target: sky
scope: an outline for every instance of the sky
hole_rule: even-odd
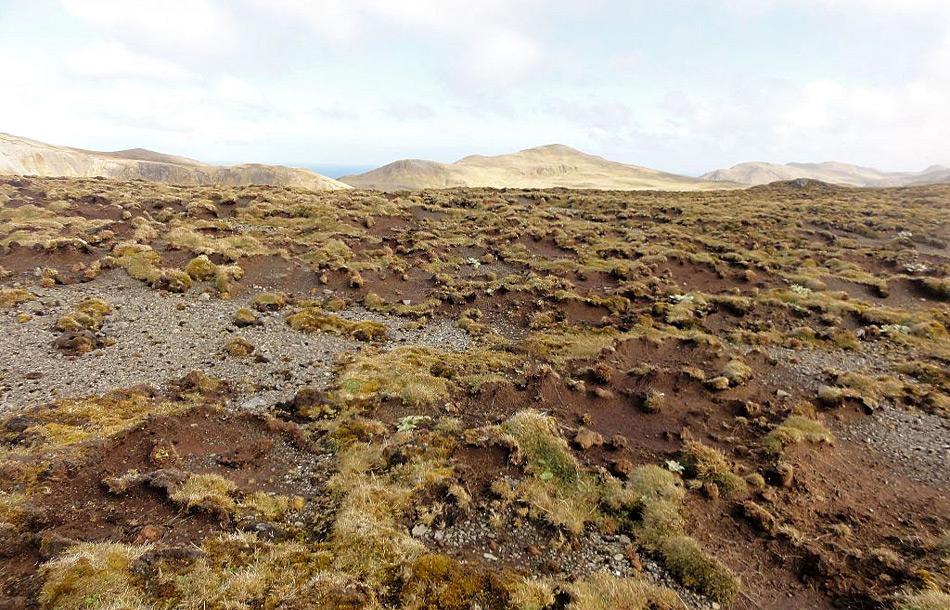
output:
[[[843,161],[893,170],[919,170],[936,163],[950,166],[950,0],[60,0],[0,0],[0,131],[53,143],[98,150],[142,147],[218,163],[257,162],[302,165],[372,166],[407,157],[452,161],[469,154],[498,154],[556,142],[615,160],[693,175],[745,161]]]

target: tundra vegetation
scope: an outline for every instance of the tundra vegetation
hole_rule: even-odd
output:
[[[62,358],[94,359],[117,342],[140,340],[121,332],[125,311],[94,290],[105,277],[121,277],[156,299],[224,300],[234,333],[208,346],[208,357],[231,363],[266,360],[267,330],[274,324],[304,341],[326,334],[353,341],[354,350],[330,354],[333,375],[298,388],[282,402],[246,411],[233,406],[239,389],[203,371],[97,395],[71,396],[0,412],[0,604],[89,610],[113,608],[508,608],[512,610],[830,607],[945,609],[950,591],[950,514],[945,478],[916,477],[926,457],[907,465],[847,432],[894,411],[946,430],[950,409],[950,292],[950,186],[855,190],[808,182],[699,193],[461,189],[419,192],[311,191],[277,187],[186,187],[110,180],[0,177],[0,316],[5,324],[25,324],[54,310],[62,285],[91,290],[44,324]]]

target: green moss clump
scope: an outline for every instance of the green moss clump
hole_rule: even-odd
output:
[[[387,335],[387,327],[382,324],[368,320],[360,321],[354,321],[330,314],[316,307],[307,307],[287,317],[287,323],[296,330],[311,332],[325,332],[338,335],[352,337],[364,341],[384,340]]]
[[[239,358],[245,358],[251,355],[255,350],[255,346],[243,337],[236,337],[229,340],[226,344],[225,349],[229,355]]]
[[[111,262],[125,270],[129,276],[134,279],[151,283],[157,280],[161,273],[159,267],[162,257],[149,246],[140,244],[126,242],[113,247]]]
[[[97,298],[85,299],[69,312],[60,317],[54,325],[55,329],[63,332],[87,330],[94,331],[101,327],[105,317],[112,312],[111,306],[103,300]]]
[[[209,259],[207,255],[202,254],[190,260],[185,267],[185,271],[194,281],[205,281],[214,278],[217,272],[217,266]]]
[[[464,610],[476,607],[488,607],[491,600],[500,596],[495,590],[494,581],[484,571],[469,564],[463,564],[444,554],[424,554],[413,561],[410,569],[410,574],[400,592],[401,609],[410,610]]]
[[[152,287],[162,290],[166,290],[170,292],[181,293],[187,292],[192,286],[192,279],[190,275],[183,271],[176,269],[163,269],[152,283]]]
[[[242,307],[235,311],[232,317],[232,322],[237,326],[242,328],[245,327],[259,325],[262,323],[256,314],[250,308]]]
[[[264,312],[269,311],[278,311],[287,305],[287,297],[282,293],[273,293],[265,292],[256,295],[252,302],[252,306],[258,311]]]

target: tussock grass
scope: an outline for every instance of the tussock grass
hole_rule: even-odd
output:
[[[67,610],[145,610],[152,607],[144,593],[136,585],[131,565],[146,551],[146,547],[112,543],[80,543],[58,558],[44,565],[41,572],[45,580],[39,598],[45,607]]]
[[[686,468],[687,474],[705,483],[714,483],[727,497],[739,497],[747,493],[747,485],[744,479],[732,471],[732,467],[724,454],[717,449],[703,444],[697,441],[687,441],[682,450],[683,464]]]
[[[670,536],[659,541],[658,549],[665,566],[681,583],[700,592],[717,601],[728,602],[736,596],[741,587],[740,579],[718,560],[706,554],[695,540],[687,536]]]
[[[386,351],[366,354],[344,363],[337,385],[337,398],[345,402],[375,399],[398,399],[404,404],[410,406],[422,406],[431,405],[447,398],[453,390],[460,388],[476,390],[484,383],[498,378],[518,363],[518,358],[513,354],[487,349],[478,349],[467,352],[445,352],[431,348],[405,346]]]
[[[560,434],[553,418],[531,410],[519,411],[500,426],[500,430],[513,440],[531,477],[518,485],[518,495],[541,516],[552,524],[576,534],[582,532],[585,524],[599,519],[598,505],[603,491],[597,478],[582,470],[564,438]]]
[[[18,288],[13,288],[9,289],[0,289],[0,309],[11,309],[16,307],[21,304],[34,300],[36,296],[27,290]]]

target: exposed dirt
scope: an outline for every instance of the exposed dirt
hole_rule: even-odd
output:
[[[501,609],[499,584],[525,578],[551,583],[559,610],[571,601],[567,586],[602,571],[667,587],[689,608],[893,608],[898,595],[927,588],[948,591],[946,533],[950,528],[950,392],[947,293],[950,187],[864,190],[779,185],[742,191],[678,194],[463,189],[409,194],[312,192],[261,187],[189,188],[112,181],[8,178],[0,187],[0,440],[0,607],[39,607],[57,558],[70,557],[80,542],[141,545],[188,561],[220,561],[212,549],[231,533],[260,554],[242,565],[262,565],[279,543],[293,542],[294,570],[318,566],[325,579],[361,593],[329,608],[457,607],[433,596],[412,607],[421,560],[436,552],[450,557],[453,587],[473,574],[491,574],[480,586]],[[691,540],[742,585],[727,595],[689,579],[647,534],[647,496],[617,500],[608,490],[628,488],[637,469],[657,466],[682,490],[672,531]],[[539,458],[505,426],[527,412],[551,424]],[[193,475],[208,475],[225,489],[189,506],[180,493]],[[590,505],[578,523],[558,521],[546,501]],[[138,565],[133,584],[149,595],[174,587]],[[293,608],[319,579],[310,574],[280,589]],[[279,607],[266,586],[233,607]],[[690,461],[697,442],[718,458],[710,473]],[[146,399],[113,402],[115,388]],[[285,566],[263,578],[277,583]],[[341,541],[336,532],[361,532]]]

